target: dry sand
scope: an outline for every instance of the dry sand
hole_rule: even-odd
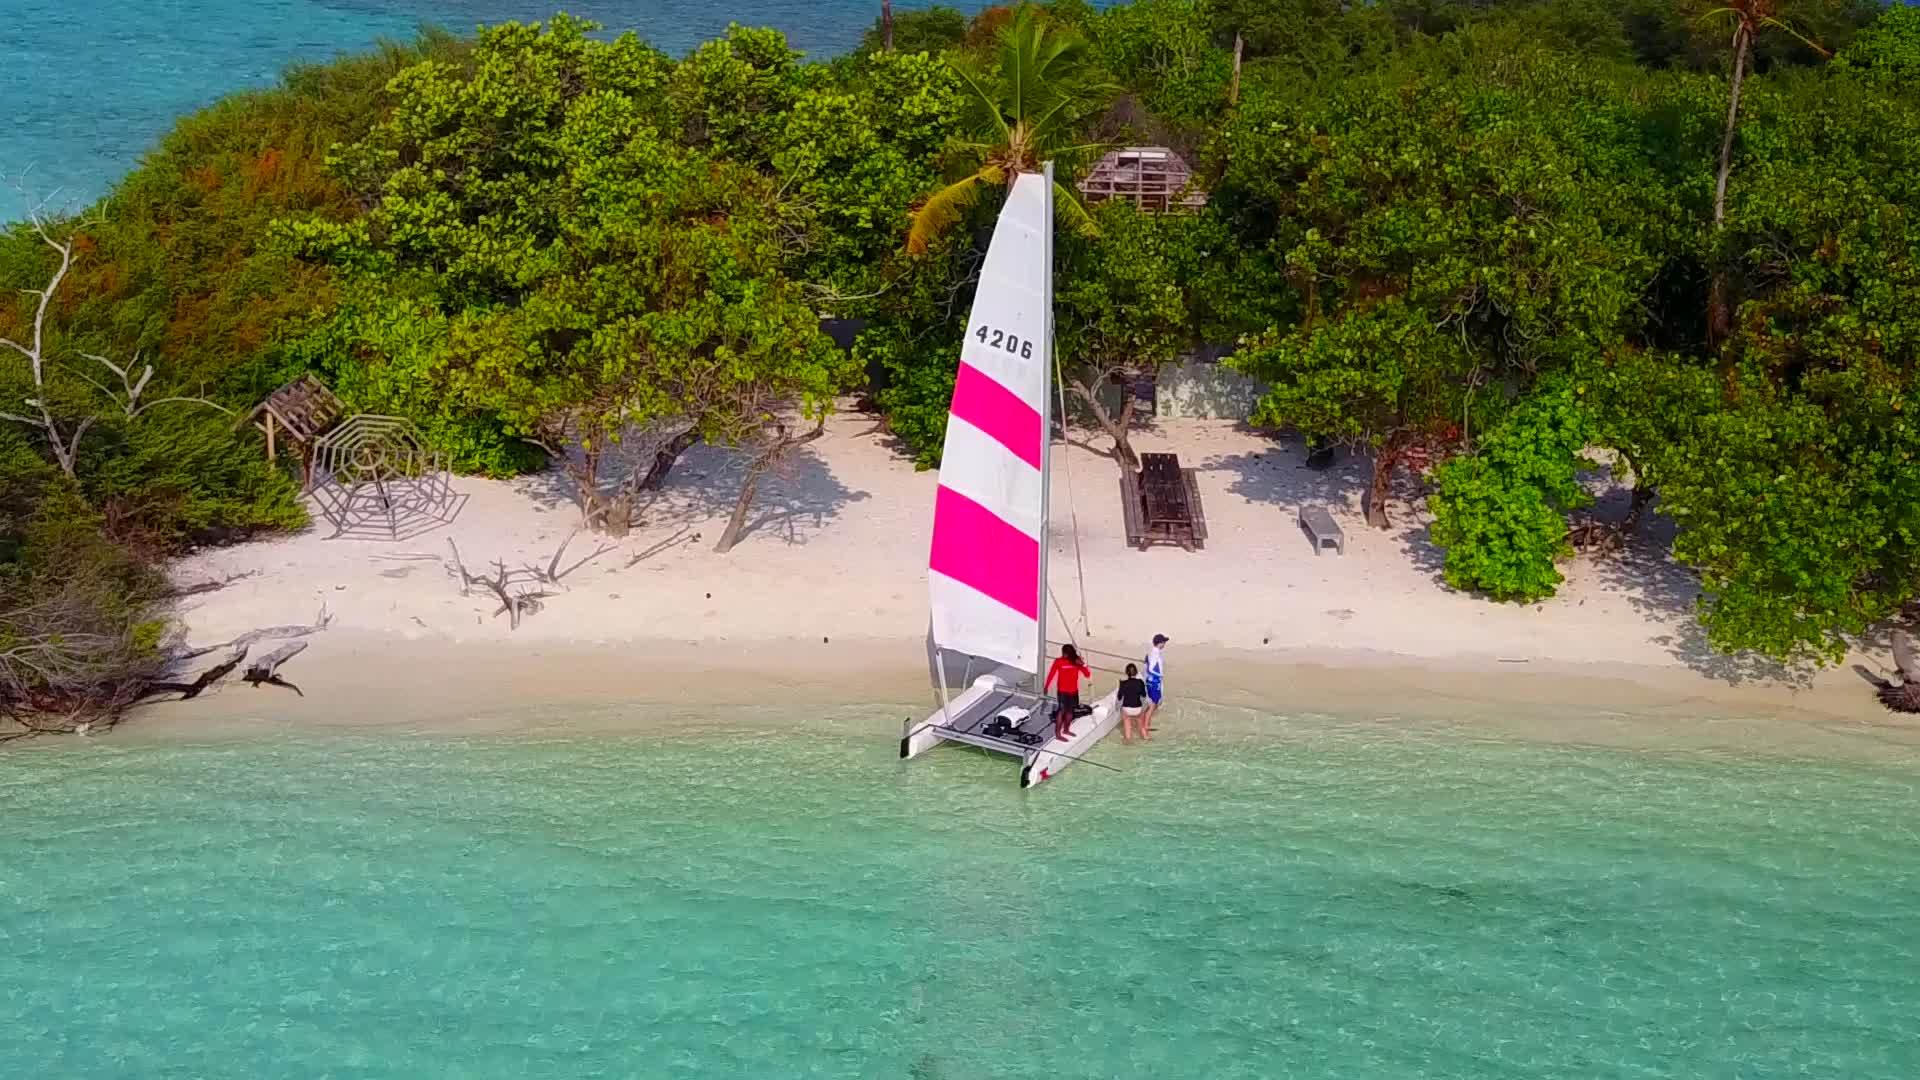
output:
[[[689,453],[640,528],[619,544],[580,535],[561,565],[595,553],[515,632],[485,594],[462,595],[445,557],[451,537],[470,567],[545,565],[578,516],[555,474],[514,481],[455,480],[464,501],[453,521],[402,540],[335,538],[325,521],[297,536],[205,552],[176,567],[181,582],[253,575],[181,605],[193,642],[215,643],[256,627],[305,621],[324,605],[334,622],[287,671],[310,697],[232,687],[212,700],[151,710],[154,723],[255,714],[336,722],[434,714],[471,716],[521,705],[633,702],[897,702],[917,709],[926,698],[924,565],[935,474],[915,471],[864,416],[842,414],[784,477],[769,480],[744,541],[726,556],[711,551],[737,489],[738,459],[712,448]],[[1651,542],[1611,561],[1571,563],[1560,596],[1537,606],[1498,605],[1445,588],[1420,505],[1400,500],[1393,530],[1369,530],[1358,513],[1365,466],[1349,458],[1325,473],[1305,469],[1302,445],[1218,422],[1165,421],[1137,437],[1140,450],[1173,450],[1197,470],[1210,533],[1204,552],[1125,546],[1114,464],[1083,446],[1055,447],[1051,583],[1066,623],[1081,642],[1133,656],[1156,631],[1173,637],[1169,682],[1182,695],[1228,705],[1386,717],[1464,717],[1509,702],[1533,717],[1584,717],[1570,738],[1602,737],[1620,715],[1681,724],[1702,716],[1782,718],[1847,739],[1906,741],[1915,728],[1884,716],[1858,677],[1843,670],[1799,681],[1768,665],[1712,654],[1690,612],[1698,587]],[[1295,522],[1302,503],[1326,506],[1347,531],[1347,554],[1316,556]]]

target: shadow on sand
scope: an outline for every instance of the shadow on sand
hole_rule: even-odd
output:
[[[1800,688],[1811,684],[1811,670],[1751,654],[1726,654],[1712,647],[1696,612],[1701,590],[1696,574],[1670,557],[1676,524],[1658,512],[1657,501],[1644,515],[1639,530],[1618,552],[1603,556],[1584,553],[1578,556],[1603,588],[1620,593],[1649,624],[1652,640],[1694,672],[1731,685],[1750,683]],[[1318,470],[1307,467],[1304,440],[1292,435],[1279,437],[1269,449],[1215,457],[1201,464],[1204,469],[1228,475],[1227,490],[1251,501],[1269,503],[1285,512],[1273,522],[1275,530],[1293,530],[1300,506],[1321,506],[1332,512],[1349,535],[1366,528],[1360,507],[1370,478],[1370,462],[1363,456],[1340,450],[1330,468]],[[1439,588],[1448,588],[1443,577],[1445,553],[1433,543],[1423,480],[1404,471],[1396,476],[1389,508],[1404,556]],[[1630,490],[1600,470],[1588,477],[1597,495],[1590,512],[1598,521],[1622,521],[1630,504]]]
[[[810,446],[803,446],[779,467],[763,476],[740,543],[764,534],[788,544],[801,544],[850,505],[870,499],[869,492],[850,489],[836,478],[825,460]],[[637,506],[633,528],[683,530],[710,524],[709,539],[717,537],[740,492],[748,457],[729,448],[700,445],[685,452],[668,475],[664,488],[650,497],[644,494]],[[518,480],[516,489],[544,509],[571,515],[577,514],[574,482],[558,467]]]
[[[1618,550],[1608,555],[1581,555],[1602,587],[1620,593],[1654,628],[1650,638],[1691,670],[1731,686],[1752,683],[1800,688],[1811,685],[1812,670],[1750,653],[1727,654],[1712,647],[1697,612],[1702,590],[1696,572],[1672,559],[1671,547],[1678,528],[1672,520],[1659,512],[1657,499],[1645,512],[1639,530]],[[1628,488],[1616,485],[1599,494],[1590,514],[1597,520],[1614,524],[1624,519],[1631,498]]]

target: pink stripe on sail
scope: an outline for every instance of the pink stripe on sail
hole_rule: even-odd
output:
[[[1038,541],[992,513],[988,508],[942,485],[937,489],[930,568],[975,590],[1030,619],[1038,618]]]
[[[999,442],[1036,469],[1042,468],[1041,454],[1045,439],[1041,415],[1032,406],[1000,383],[963,360],[959,367],[951,407],[952,415],[961,418]]]

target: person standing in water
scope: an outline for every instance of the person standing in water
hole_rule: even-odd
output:
[[[1137,723],[1144,739],[1145,727],[1142,719],[1146,710],[1147,684],[1139,678],[1137,666],[1130,663],[1125,666],[1125,678],[1118,684],[1117,695],[1122,717],[1123,743],[1130,743]]]
[[[1091,678],[1091,671],[1081,659],[1075,647],[1069,644],[1062,646],[1061,656],[1051,665],[1042,690],[1043,694],[1058,681],[1058,709],[1056,715],[1056,737],[1063,740],[1071,738],[1073,734],[1071,726],[1079,706],[1079,688],[1082,677]]]
[[[1170,640],[1165,634],[1156,634],[1145,657],[1145,680],[1148,704],[1140,723],[1140,733],[1143,740],[1151,740],[1151,723],[1163,699],[1163,669],[1164,663],[1163,648]]]

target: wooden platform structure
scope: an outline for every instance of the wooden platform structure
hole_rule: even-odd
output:
[[[301,458],[303,491],[310,489],[314,478],[313,455],[318,439],[336,424],[344,413],[344,406],[335,394],[312,373],[304,373],[269,395],[240,422],[251,422],[265,433],[267,458],[273,461],[277,451],[277,436],[282,433],[294,443]]]
[[[1117,198],[1132,202],[1137,209],[1150,214],[1197,210],[1207,204],[1207,194],[1193,187],[1193,171],[1182,158],[1169,148],[1157,146],[1138,146],[1114,150],[1105,155],[1077,186],[1088,203],[1095,203]]]
[[[1204,549],[1207,530],[1195,470],[1181,467],[1174,453],[1147,453],[1141,455],[1142,469],[1138,474],[1124,473],[1120,481],[1123,510],[1129,546],[1144,550],[1155,544],[1176,544],[1189,551]]]

